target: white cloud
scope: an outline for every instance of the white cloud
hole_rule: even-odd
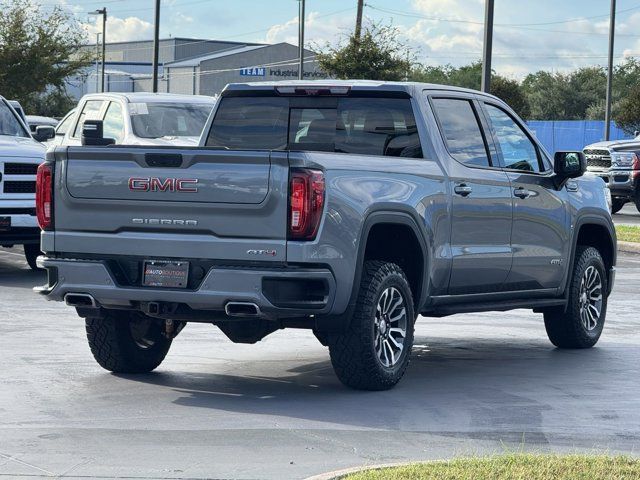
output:
[[[125,18],[120,18],[113,16],[108,16],[106,28],[106,39],[108,43],[115,42],[149,39],[152,37],[153,28],[153,24],[134,16]],[[102,33],[102,16],[97,16],[92,22],[83,24],[90,42],[95,40],[96,33]]]
[[[346,14],[331,16],[321,15],[317,12],[312,12],[306,16],[305,29],[305,45],[308,47],[314,44],[323,45],[328,42],[334,44],[341,38],[349,34],[355,23],[355,19],[353,14]],[[297,16],[281,24],[273,25],[267,32],[263,41],[266,43],[272,43],[287,42],[296,45],[298,44],[298,18]]]

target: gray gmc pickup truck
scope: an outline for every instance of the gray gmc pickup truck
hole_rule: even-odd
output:
[[[48,271],[48,283],[37,290],[48,299],[67,302],[85,319],[89,344],[97,362],[108,371],[149,372],[161,364],[173,340],[188,321],[216,324],[233,342],[252,343],[281,328],[309,328],[329,351],[334,370],[343,384],[360,389],[378,390],[390,388],[400,380],[409,362],[417,316],[439,317],[458,313],[527,308],[542,313],[550,341],[560,348],[588,348],[598,341],[605,321],[607,301],[615,280],[616,240],[605,183],[597,176],[583,176],[587,163],[582,152],[557,152],[552,159],[519,118],[504,102],[480,92],[425,84],[327,81],[232,84],[225,89],[205,128],[198,148],[104,146],[99,120],[84,122],[84,147],[55,148],[38,171],[38,214],[43,231],[39,264]]]

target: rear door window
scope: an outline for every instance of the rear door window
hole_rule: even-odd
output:
[[[75,138],[79,137],[82,131],[83,125],[85,120],[100,120],[100,115],[104,101],[102,100],[88,100],[85,104],[78,118],[73,135],[74,139]]]
[[[368,155],[422,158],[422,150],[410,100],[394,98],[363,98],[337,97],[333,107],[326,108],[327,98],[273,97],[228,97],[222,99],[209,134],[207,146],[244,149],[286,149],[294,151],[324,151]]]
[[[470,100],[464,99],[436,98],[432,100],[436,116],[439,120],[442,136],[452,157],[462,164],[473,167],[491,167],[486,143],[480,126],[479,120]]]

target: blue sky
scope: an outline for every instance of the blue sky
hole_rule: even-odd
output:
[[[494,69],[499,73],[513,77],[522,77],[528,72],[544,69],[564,71],[580,66],[606,63],[609,0],[495,0]],[[416,49],[420,61],[431,64],[464,64],[480,57],[482,48],[484,0],[368,0],[365,7],[365,17],[375,21],[391,22],[399,28],[407,43]],[[297,0],[162,0],[161,37],[176,36],[262,42],[297,41]],[[59,3],[75,13],[79,21],[86,23],[89,32],[101,31],[95,24],[97,18],[88,16],[86,12],[105,5],[109,9],[108,40],[115,41],[152,38],[153,0],[39,0],[46,8]],[[306,0],[306,45],[335,43],[351,29],[355,21],[356,0]],[[616,56],[618,62],[626,56],[640,56],[640,0],[618,0]]]

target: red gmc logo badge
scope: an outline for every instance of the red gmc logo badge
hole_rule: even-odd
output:
[[[154,192],[189,192],[194,193],[198,191],[198,179],[165,178],[164,180],[157,177],[131,177],[128,181],[128,186],[131,191]]]

